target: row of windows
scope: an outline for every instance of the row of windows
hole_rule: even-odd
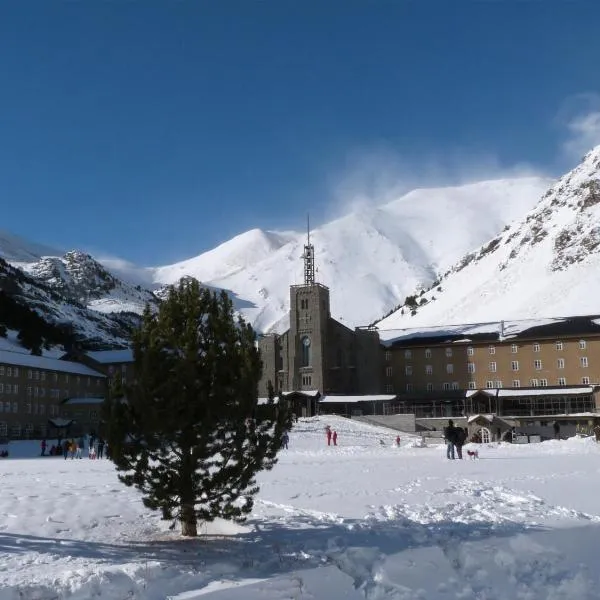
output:
[[[312,385],[312,376],[310,375],[303,375],[302,378],[302,385],[304,386],[308,386]]]
[[[0,383],[0,394],[18,394],[19,388],[18,384],[4,384]]]
[[[19,367],[15,367],[0,365],[0,376],[13,377],[18,377],[20,372]],[[47,372],[43,371],[28,369],[27,374],[27,378],[31,380],[42,381],[46,381]],[[49,373],[48,374],[54,382],[58,382],[59,378],[59,374],[55,372]],[[92,378],[87,376],[86,385],[88,386],[92,385]],[[76,383],[81,384],[82,376],[76,376]],[[64,379],[67,384],[69,381],[69,374],[64,374]],[[101,385],[101,378],[96,378],[96,385]],[[123,374],[127,370],[123,364],[122,369]]]
[[[579,357],[579,363],[581,368],[586,368],[590,365],[587,357]],[[488,363],[488,368],[489,372],[497,372],[497,362],[493,361]],[[476,367],[475,363],[469,362],[467,365],[467,373],[476,373]],[[515,372],[519,371],[520,369],[519,361],[511,361],[511,370]],[[542,370],[543,366],[542,361],[538,359],[534,360],[534,370]],[[413,366],[409,365],[405,365],[405,375],[410,376],[414,374]],[[557,369],[565,369],[565,359],[559,358],[557,361]],[[454,366],[452,363],[448,363],[445,370],[447,374],[454,374]],[[433,375],[433,365],[425,365],[425,375]],[[392,377],[393,369],[391,366],[386,366],[386,377]]]
[[[529,380],[529,387],[546,387],[550,384],[547,379],[534,379]],[[441,384],[440,389],[444,391],[453,390],[460,390],[459,382],[445,382]],[[485,388],[490,389],[503,388],[503,383],[501,380],[491,381],[486,382]],[[566,378],[562,377],[557,379],[556,385],[561,386],[566,386],[567,382]],[[411,383],[406,383],[405,390],[409,393],[415,391],[415,386]],[[468,390],[474,390],[478,389],[477,383],[471,380],[468,384]],[[512,380],[512,388],[521,388],[521,380]],[[590,385],[590,377],[584,377],[580,379],[582,385]],[[426,384],[426,389],[429,393],[434,391],[434,384],[430,382]],[[392,384],[386,384],[386,393],[394,393],[394,388]]]
[[[26,414],[37,414],[44,415],[46,412],[46,404],[30,403],[26,403],[24,406]],[[0,413],[19,413],[19,402],[10,402],[0,402]],[[59,416],[59,407],[51,404],[48,408],[48,414],[51,416]]]
[[[413,350],[407,348],[404,352],[404,358],[408,360],[413,359]],[[563,341],[555,341],[555,347],[557,351],[561,351],[564,349],[564,345]],[[532,352],[541,352],[541,344],[537,342],[532,344]],[[587,347],[587,343],[586,340],[579,340],[578,345],[579,349],[584,351]],[[453,356],[453,347],[444,347],[446,357],[450,357]],[[496,345],[490,345],[487,350],[491,355],[496,354]],[[466,352],[468,356],[473,356],[475,351],[475,347],[467,347]],[[511,353],[516,354],[519,350],[519,346],[516,344],[511,344]],[[424,354],[425,358],[432,358],[432,349],[425,349]],[[386,361],[391,361],[392,355],[392,351],[386,351],[385,356]]]

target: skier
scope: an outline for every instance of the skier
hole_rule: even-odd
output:
[[[329,446],[331,445],[332,433],[330,426],[328,426],[326,427],[327,445]]]
[[[334,446],[337,446],[337,441],[338,435],[336,431],[334,429],[332,436]]]
[[[41,455],[42,457],[46,455],[46,450],[47,444],[45,439],[43,439],[41,443]]]
[[[288,449],[289,437],[288,433],[286,432],[285,431],[282,437],[282,446],[284,449]]]
[[[401,439],[399,435],[396,438],[396,446],[399,447],[400,447],[401,441]]]

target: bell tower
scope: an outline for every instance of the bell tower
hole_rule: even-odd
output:
[[[325,388],[325,378],[327,370],[325,348],[329,328],[330,312],[329,288],[315,281],[315,253],[310,234],[310,222],[307,218],[307,237],[302,256],[304,280],[303,285],[293,285],[290,289],[290,360],[291,388],[297,390],[318,390],[322,392]]]

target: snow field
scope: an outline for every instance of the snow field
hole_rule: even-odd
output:
[[[600,447],[589,438],[524,446],[493,445],[480,447],[480,460],[446,461],[444,446],[411,448],[414,438],[403,433],[400,449],[393,446],[397,432],[338,417],[326,416],[299,421],[290,435],[290,446],[273,470],[260,474],[261,489],[250,518],[246,524],[215,523],[206,528],[203,540],[182,540],[142,504],[136,491],[119,484],[111,462],[32,457],[38,453],[37,443],[21,443],[18,454],[24,456],[29,445],[32,459],[0,459],[0,600],[27,599],[33,600],[106,598],[195,600],[380,599],[558,600],[600,598],[600,575],[597,571],[600,523],[598,504]],[[338,447],[327,447],[324,432],[327,423],[338,432]]]

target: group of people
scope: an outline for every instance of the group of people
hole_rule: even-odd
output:
[[[86,447],[86,437],[81,437],[78,439],[66,439],[63,441],[59,438],[56,445],[52,445],[46,454],[48,448],[46,439],[41,440],[41,456],[63,456],[66,461],[67,458],[74,459],[82,459],[84,451]],[[89,436],[87,447],[88,451],[88,458],[92,460],[97,459],[102,459],[105,455],[108,459],[108,446],[102,438],[96,439],[92,436]]]
[[[449,419],[447,428],[446,426],[443,432],[447,450],[447,458],[451,460],[463,458],[462,449],[468,438],[468,429],[456,426],[455,426],[453,421]]]
[[[331,429],[331,428],[328,424],[325,429],[326,434],[327,444],[327,445],[331,447],[332,441],[334,446],[338,446],[337,445],[338,436],[337,431]]]

